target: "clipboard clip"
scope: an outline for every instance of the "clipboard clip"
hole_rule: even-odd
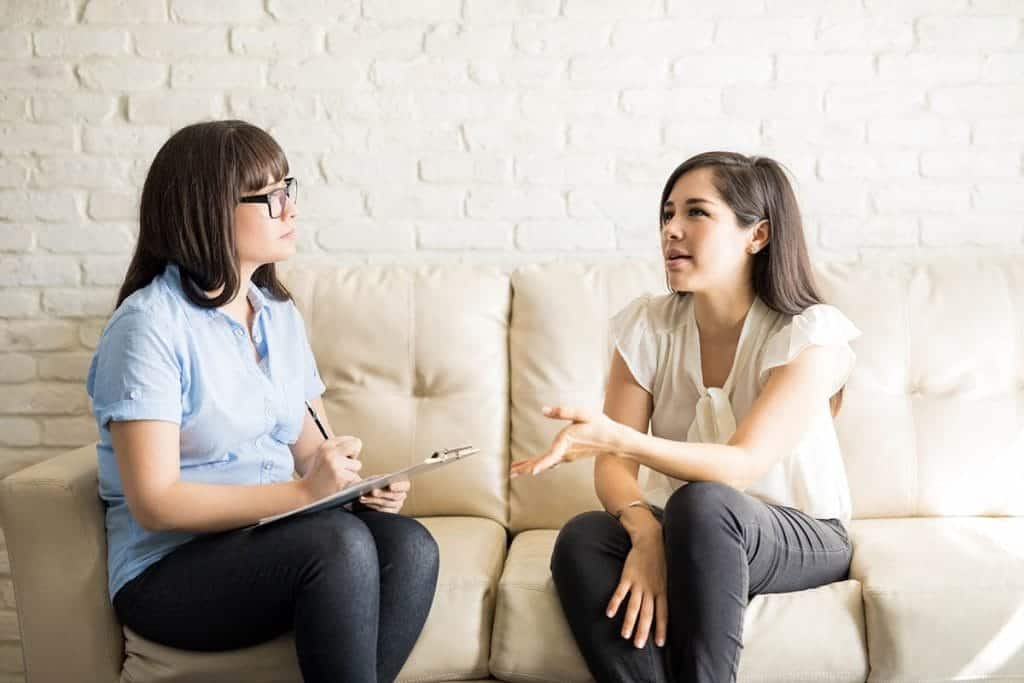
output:
[[[479,450],[470,445],[436,451],[428,458],[427,462],[456,460],[478,453]]]

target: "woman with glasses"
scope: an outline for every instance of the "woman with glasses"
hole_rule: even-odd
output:
[[[324,391],[299,313],[274,267],[295,254],[298,185],[278,144],[263,130],[238,120],[194,124],[175,133],[156,154],[141,193],[139,238],[115,310],[102,335],[88,374],[87,387],[99,429],[99,492],[106,506],[109,593],[120,622],[148,640],[186,650],[217,651],[252,646],[293,630],[303,680],[374,682],[395,680],[418,637],[432,602],[438,571],[438,546],[422,525],[398,514],[410,488],[407,482],[372,492],[353,507],[297,516],[263,527],[250,528],[259,520],[313,502],[359,480],[361,442],[354,436],[333,437],[325,416],[326,441],[309,413],[325,415],[320,396]]]

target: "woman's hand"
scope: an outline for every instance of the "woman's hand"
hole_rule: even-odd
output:
[[[635,543],[627,556],[618,585],[606,609],[606,615],[610,618],[615,617],[628,594],[629,598],[623,620],[621,634],[624,639],[632,639],[636,648],[643,648],[650,634],[652,622],[654,623],[654,643],[660,647],[665,645],[668,621],[668,607],[666,587],[666,564],[663,541],[660,533],[648,535]]]
[[[404,504],[411,486],[409,480],[394,482],[384,489],[375,489],[369,494],[364,495],[359,499],[360,503],[369,508],[383,512],[398,513]]]
[[[326,497],[360,480],[358,473],[363,465],[359,458],[362,446],[361,440],[352,436],[342,436],[329,439],[321,443],[312,457],[310,466],[301,480],[310,502]]]
[[[551,469],[564,462],[570,462],[602,453],[620,450],[624,434],[627,427],[610,419],[603,413],[584,409],[563,407],[543,408],[544,415],[552,419],[571,420],[572,424],[565,427],[557,434],[548,450],[540,456],[516,462],[511,469],[511,477],[526,474],[538,474],[546,470]]]

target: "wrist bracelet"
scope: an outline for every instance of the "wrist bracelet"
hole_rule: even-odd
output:
[[[624,506],[612,515],[617,519],[621,519],[622,514],[628,509],[634,507],[643,507],[653,514],[654,512],[653,508],[650,504],[643,500],[634,500]]]

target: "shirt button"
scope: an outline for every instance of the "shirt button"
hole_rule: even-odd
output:
[[[138,397],[138,391],[132,389],[129,393],[129,398],[132,399],[137,399]]]
[[[235,328],[235,332],[236,336],[241,337],[244,335],[244,331],[238,328]]]
[[[263,466],[264,470],[268,470],[269,471],[272,467],[272,463],[268,462],[265,462]]]

